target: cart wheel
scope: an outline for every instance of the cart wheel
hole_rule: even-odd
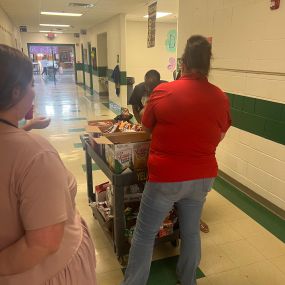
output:
[[[118,256],[118,260],[120,264],[122,267],[126,267],[127,265],[127,258],[124,256]]]
[[[176,239],[171,241],[171,245],[174,247],[178,247],[179,245],[179,239]]]

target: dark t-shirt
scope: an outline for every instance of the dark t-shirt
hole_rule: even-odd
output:
[[[129,104],[137,107],[138,111],[141,111],[143,108],[150,94],[149,95],[146,89],[145,84],[144,82],[141,83],[137,85],[136,85],[129,100]],[[167,82],[162,80],[159,82],[162,83]]]

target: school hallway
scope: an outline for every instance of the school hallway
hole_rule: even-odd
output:
[[[285,285],[285,249],[284,242],[285,238],[284,221],[268,211],[246,196],[236,192],[234,188],[220,179],[217,179],[214,189],[210,191],[204,209],[202,218],[210,227],[210,233],[201,233],[202,243],[202,259],[199,267],[198,278],[198,285]],[[83,88],[77,85],[71,75],[65,75],[59,76],[55,86],[53,81],[44,80],[36,74],[35,79],[36,98],[35,103],[35,115],[51,117],[51,123],[48,128],[41,130],[33,130],[48,139],[59,153],[66,167],[75,175],[78,184],[77,205],[81,214],[87,222],[96,247],[97,266],[96,271],[99,285],[112,285],[119,284],[123,277],[122,269],[113,250],[112,246],[98,222],[93,218],[91,209],[88,204],[87,193],[85,158],[79,136],[84,133],[88,120],[113,119],[121,106],[108,102],[107,98],[100,98],[96,94],[92,96]],[[169,243],[165,243],[154,249],[153,261],[153,269],[148,285],[164,284],[168,285],[175,284],[175,265],[176,257],[179,253],[179,247],[175,248]],[[94,163],[93,168],[93,182],[95,186],[109,180]]]

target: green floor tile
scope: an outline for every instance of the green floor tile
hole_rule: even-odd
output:
[[[101,170],[100,169],[97,164],[92,164],[92,169],[93,171],[97,170]],[[86,171],[86,165],[84,165],[86,164],[82,165],[82,168],[85,173]]]
[[[63,120],[65,121],[75,121],[88,120],[84,117],[79,117],[77,118],[69,118]]]
[[[155,285],[159,284],[168,285],[172,285],[176,284],[177,279],[176,276],[176,266],[178,258],[178,256],[175,256],[171,257],[159,260],[153,261],[151,267],[149,279],[147,283],[147,285]],[[199,268],[196,273],[197,280],[198,279],[206,276],[202,272]]]
[[[67,132],[84,132],[85,130],[85,128],[72,128],[67,130],[69,131]]]
[[[243,193],[238,190],[234,186],[218,176],[215,180],[214,187],[213,187],[216,191],[227,199],[253,219],[265,228],[275,236],[282,241],[285,242],[285,220],[283,220],[260,204],[256,202]]]
[[[82,146],[83,148],[82,143],[76,143],[72,146],[74,146],[74,148],[82,148]]]
[[[177,281],[176,272],[176,266],[178,258],[178,256],[173,256],[166,258],[162,259],[153,261],[151,265],[150,275],[148,280],[147,285],[175,285]],[[205,277],[204,273],[198,268],[196,273],[196,277],[197,279]],[[124,267],[123,272],[126,271]]]

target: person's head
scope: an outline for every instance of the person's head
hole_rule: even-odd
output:
[[[183,56],[182,57],[182,68],[184,73],[198,72],[205,76],[208,76],[210,69],[210,62],[212,54],[211,49],[211,45],[208,40],[204,37],[199,35],[192,35],[187,41]]]
[[[34,97],[33,82],[33,67],[30,59],[26,56],[20,51],[11,47],[4,45],[0,44],[0,114],[6,112],[12,112],[19,120],[22,119],[29,110],[31,108]]]
[[[149,70],[145,75],[145,85],[148,92],[151,93],[156,86],[160,84],[160,73],[158,71],[154,70]]]

